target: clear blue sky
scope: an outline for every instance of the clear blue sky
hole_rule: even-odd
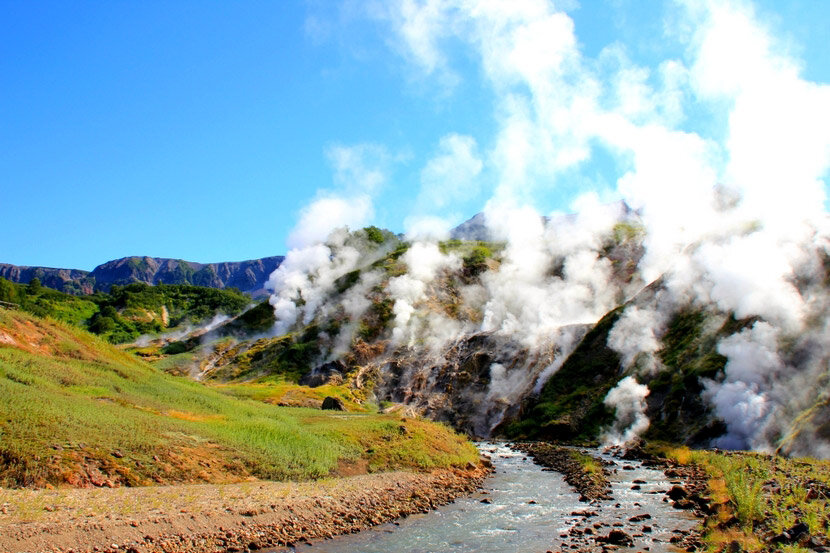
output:
[[[374,192],[374,223],[400,232],[416,200],[424,168],[439,151],[439,139],[451,133],[473,137],[481,158],[493,147],[498,124],[494,102],[499,91],[486,78],[470,46],[449,43],[448,73],[413,70],[413,62],[388,22],[370,2],[291,1],[255,2],[78,2],[0,1],[0,212],[3,218],[0,262],[87,269],[111,259],[131,255],[147,255],[205,262],[241,260],[286,253],[286,240],[302,209],[323,189],[338,188],[331,153],[334,147],[373,144],[382,149],[385,183]],[[660,37],[673,5],[627,0],[590,1],[565,3],[584,56],[594,59],[607,44],[622,43],[632,61],[650,68],[665,59],[682,56],[682,48]],[[803,77],[823,84],[830,81],[828,38],[830,3],[821,0],[767,1],[758,4],[758,17],[789,44],[804,64]],[[597,154],[594,167],[583,168],[579,179],[536,195],[540,210],[564,209],[584,179],[613,180],[613,164]],[[454,203],[451,216],[466,218],[481,209],[498,177],[489,172],[487,161],[477,177],[485,188]],[[685,124],[694,129],[699,123],[692,117]]]

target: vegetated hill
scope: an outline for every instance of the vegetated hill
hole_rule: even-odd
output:
[[[40,286],[37,278],[26,285],[13,283],[0,277],[0,301],[19,305],[20,309],[40,317],[49,317],[84,328],[114,343],[130,342],[144,335],[157,335],[175,330],[183,332],[191,326],[204,326],[217,317],[228,318],[243,312],[251,303],[251,298],[234,288],[224,290],[187,285],[171,285],[163,284],[152,286],[139,282],[123,286],[113,285],[108,293],[100,292],[86,296],[75,296]]]
[[[276,479],[301,479],[328,476],[345,463],[374,470],[461,465],[478,458],[473,446],[445,427],[424,421],[391,416],[340,412],[333,416],[315,409],[286,409],[249,398],[259,393],[240,386],[216,388],[162,373],[137,357],[118,350],[90,334],[69,325],[12,310],[0,309],[0,485],[9,487],[58,485],[85,486],[142,485],[179,482],[229,482],[251,478]]]
[[[371,240],[367,231],[333,233],[328,242],[288,256],[274,276],[278,288],[268,304],[260,304],[249,324],[238,319],[215,331],[216,341],[202,338],[171,344],[166,353],[178,355],[203,379],[221,382],[344,382],[348,387],[449,423],[470,434],[589,441],[629,439],[633,435],[700,446],[778,448],[790,454],[817,454],[830,437],[826,420],[827,349],[825,345],[827,282],[819,266],[793,279],[792,292],[804,298],[809,310],[798,334],[758,315],[740,317],[711,299],[677,292],[678,281],[645,281],[637,268],[644,251],[644,234],[635,212],[613,208],[587,222],[595,226],[586,231],[581,216],[519,221],[530,226],[525,235],[502,242],[457,240],[408,243],[390,233],[381,241]],[[268,329],[271,308],[274,324]]]
[[[568,346],[550,341],[537,349],[528,339],[482,328],[485,306],[480,299],[489,278],[511,262],[504,243],[452,240],[430,245],[409,244],[389,233],[382,242],[371,241],[363,230],[340,237],[320,257],[324,265],[309,271],[307,279],[293,272],[291,256],[275,275],[296,285],[296,296],[271,297],[271,304],[258,307],[264,317],[272,316],[271,328],[280,328],[280,319],[273,325],[273,311],[289,310],[294,319],[275,336],[262,333],[262,324],[247,336],[239,320],[215,330],[216,343],[189,340],[168,346],[167,353],[195,355],[201,378],[220,381],[266,381],[278,378],[294,382],[344,378],[354,389],[372,389],[379,400],[402,404],[475,435],[488,435],[508,418],[516,416],[523,397],[532,392],[536,380]],[[607,272],[621,287],[636,286],[632,269],[642,251],[637,241],[636,221],[623,220],[609,226],[608,233],[596,247]],[[550,330],[552,337],[578,341],[590,325],[568,324]],[[556,282],[569,270],[562,257],[544,269]],[[602,291],[611,306],[625,299],[622,290]],[[402,313],[412,313],[413,328],[402,327]],[[417,334],[433,323],[440,332]],[[549,337],[541,332],[537,339],[544,341]],[[418,276],[424,270],[434,274]]]
[[[636,299],[608,313],[590,330],[562,366],[543,386],[540,393],[526,398],[517,420],[502,429],[509,437],[561,441],[597,441],[615,420],[615,409],[604,402],[609,392],[628,376],[638,375],[638,380],[648,386],[650,394],[645,398],[644,413],[651,422],[643,437],[675,443],[682,443],[698,447],[707,445],[727,430],[702,396],[705,381],[722,379],[727,359],[715,349],[719,340],[750,326],[754,320],[736,320],[733,316],[692,307],[680,311],[672,317],[662,338],[662,347],[657,353],[659,367],[653,372],[640,373],[635,369],[625,370],[619,354],[608,346],[609,334],[626,309],[638,303]],[[652,298],[658,283],[641,295]]]
[[[25,267],[0,263],[0,277],[19,283],[27,283],[37,277],[44,286],[73,294],[90,294],[96,291],[107,291],[113,285],[125,285],[135,282],[150,284],[187,284],[221,289],[236,288],[249,295],[256,297],[265,294],[264,286],[269,276],[283,260],[284,256],[275,256],[238,262],[202,263],[163,258],[133,256],[110,261],[98,266],[91,272],[81,270],[40,267]]]

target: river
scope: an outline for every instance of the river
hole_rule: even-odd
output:
[[[601,453],[605,459],[616,464],[611,466],[612,500],[590,504],[579,501],[579,496],[558,473],[545,471],[523,454],[498,443],[481,443],[478,448],[492,458],[495,470],[481,491],[431,512],[402,519],[354,534],[286,549],[268,550],[273,553],[288,551],[311,553],[453,553],[540,552],[565,550],[601,551],[603,547],[594,540],[599,536],[607,536],[612,529],[621,529],[634,539],[634,546],[616,549],[621,552],[647,551],[657,553],[677,550],[669,542],[672,536],[690,532],[699,522],[690,513],[674,509],[663,499],[671,484],[660,470],[644,467],[638,461],[621,461]]]

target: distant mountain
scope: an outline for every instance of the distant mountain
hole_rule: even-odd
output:
[[[450,232],[450,238],[458,240],[470,240],[487,241],[491,238],[489,230],[486,223],[486,217],[483,212],[479,212],[471,218],[454,228]]]
[[[457,240],[488,241],[494,240],[493,234],[488,226],[487,217],[484,212],[479,212],[469,219],[450,230],[450,238]],[[624,202],[626,201],[618,201],[606,204],[602,207],[616,213],[619,218],[626,219],[639,214]],[[574,223],[577,218],[577,213],[563,213],[555,215],[540,217],[543,223],[547,224],[552,221],[557,224],[562,223]]]
[[[37,277],[44,286],[73,294],[89,294],[96,290],[108,291],[112,285],[124,285],[134,282],[143,282],[149,284],[190,284],[221,289],[235,287],[254,297],[265,295],[264,285],[270,275],[283,261],[283,255],[245,261],[212,263],[205,264],[175,259],[133,256],[110,261],[98,266],[92,272],[70,269],[18,266],[0,263],[0,276],[13,282],[26,283]]]
[[[90,272],[81,270],[40,267],[18,266],[4,263],[0,263],[0,277],[16,283],[27,283],[37,277],[44,286],[71,294],[91,294],[94,290],[94,281],[90,276]]]

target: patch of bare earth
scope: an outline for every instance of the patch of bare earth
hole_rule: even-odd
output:
[[[490,469],[470,466],[464,470],[438,470],[428,473],[397,472],[361,475],[309,482],[252,482],[218,485],[214,484],[104,489],[0,490],[0,552],[31,552],[196,553],[254,550],[329,538],[338,534],[350,533],[403,516],[430,510],[477,489]],[[363,467],[342,467],[344,473]]]

